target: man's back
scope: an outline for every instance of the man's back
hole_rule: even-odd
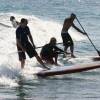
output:
[[[47,45],[44,45],[41,51],[41,54],[46,55],[51,55],[49,54],[53,53],[53,48],[55,47],[50,44],[45,44]]]
[[[19,26],[16,30],[16,38],[19,39],[22,44],[26,43],[28,41],[28,37],[27,36],[30,32],[28,27],[26,26],[27,27],[23,27]]]
[[[73,23],[70,18],[66,18],[63,25],[62,32],[67,32],[69,28],[73,25]]]

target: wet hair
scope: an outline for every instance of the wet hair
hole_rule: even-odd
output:
[[[10,17],[10,21],[12,21],[16,18],[13,16],[12,16]]]
[[[77,16],[73,13],[72,12],[70,17],[72,18],[75,18]]]
[[[55,42],[56,44],[56,39],[57,38],[53,37],[50,39],[50,43],[54,44]]]
[[[22,18],[21,21],[21,23],[25,23],[24,22],[28,23],[28,20],[24,18]]]

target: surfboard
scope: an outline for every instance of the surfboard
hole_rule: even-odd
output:
[[[82,57],[77,57],[73,58],[70,56],[65,57],[67,58],[63,58],[64,60],[69,61],[73,60],[76,61],[74,60],[81,61],[88,61],[88,60],[93,62],[98,61],[100,61],[100,56],[94,56],[96,57],[92,56]]]
[[[37,73],[38,76],[47,77],[45,76],[50,76],[59,75],[68,74],[81,72],[91,70],[98,68],[100,68],[100,62],[99,61],[97,62],[89,63],[85,64],[87,63],[83,64],[78,64],[70,66],[61,66],[63,67],[59,66],[56,68],[55,68],[48,70],[41,71]]]

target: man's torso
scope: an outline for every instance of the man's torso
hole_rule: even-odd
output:
[[[16,31],[16,38],[22,43],[20,44],[24,44],[27,43],[28,39],[28,35],[30,32],[28,27],[27,26],[23,28],[20,26],[19,26]]]

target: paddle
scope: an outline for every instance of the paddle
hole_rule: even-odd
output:
[[[71,54],[67,52],[62,51],[64,52],[60,52],[57,54],[62,54],[66,53],[67,54]],[[44,46],[38,46],[40,47],[36,47],[36,49],[42,48]],[[57,43],[57,45],[60,44],[64,44],[62,43]]]
[[[87,36],[92,45],[100,57],[100,52],[95,46],[89,36],[86,32],[82,25],[81,24],[77,17],[76,18],[76,19],[83,30],[84,32]]]
[[[1,23],[0,24],[1,25],[5,27],[10,28],[11,28],[11,26]]]
[[[36,49],[42,48],[44,46],[38,46],[40,47],[36,47]],[[62,43],[57,43],[57,45],[60,44],[64,44]]]

